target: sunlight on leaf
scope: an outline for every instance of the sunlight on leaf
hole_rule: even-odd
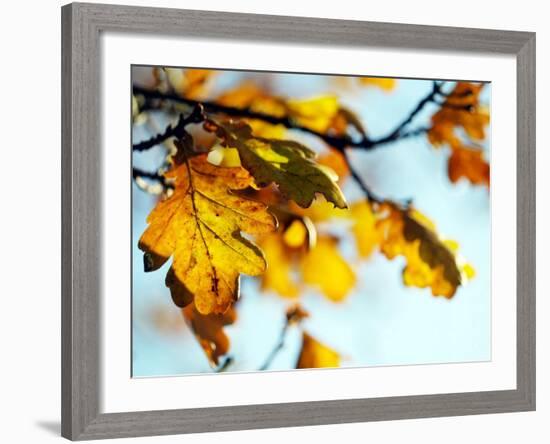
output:
[[[302,207],[309,207],[317,193],[323,194],[327,200],[339,208],[346,208],[347,206],[343,193],[327,172],[321,168],[314,160],[316,153],[298,142],[282,140],[261,138],[253,135],[250,126],[243,122],[238,123],[230,122],[216,122],[210,121],[205,124],[205,129],[216,133],[224,146],[236,148],[239,152],[241,163],[252,175],[259,187],[264,187],[272,183],[276,183],[283,195],[293,200]]]
[[[358,252],[361,257],[368,258],[373,252],[377,250],[382,240],[382,235],[377,226],[377,219],[371,208],[371,205],[366,201],[361,201],[351,205],[351,215],[353,222],[352,231],[354,235]]]
[[[338,244],[337,240],[329,236],[319,236],[316,245],[301,259],[301,270],[304,282],[318,289],[329,299],[334,302],[340,302],[346,298],[350,291],[354,288],[356,281],[356,277],[354,272],[351,267],[338,251]]]
[[[181,95],[188,98],[199,100],[204,99],[207,91],[208,91],[208,83],[212,77],[216,74],[216,70],[198,69],[163,68],[168,80],[173,89]]]
[[[318,368],[335,368],[340,366],[340,357],[338,353],[320,342],[305,332],[303,332],[302,339],[302,346],[296,367],[297,369]]]
[[[424,216],[415,210],[403,211],[392,205],[384,204],[381,212],[386,214],[378,221],[377,226],[382,235],[381,251],[388,259],[392,259],[399,255],[405,257],[407,264],[403,271],[403,281],[405,285],[423,288],[430,287],[434,296],[444,296],[451,299],[456,292],[457,288],[465,282],[472,267],[465,268],[449,245],[456,249],[459,245],[455,242],[449,243],[443,240],[435,233],[435,225]]]
[[[391,91],[395,88],[397,81],[393,78],[371,77],[360,77],[359,80],[360,83],[365,86],[374,86],[379,88],[387,92]]]
[[[280,234],[276,233],[272,233],[262,237],[259,244],[265,255],[268,266],[266,271],[261,277],[262,287],[263,291],[272,290],[284,297],[294,298],[299,295],[299,286],[294,277],[293,272],[294,265],[289,252],[282,241]]]
[[[182,164],[176,166],[165,174],[165,178],[175,180],[175,189],[172,196],[158,203],[147,218],[148,226],[139,241],[139,248],[145,252],[145,271],[154,271],[166,262],[170,256],[175,257],[166,279],[174,300],[179,305],[186,305],[192,298],[197,309],[201,314],[224,313],[239,296],[239,273],[255,276],[264,273],[266,266],[265,260],[259,248],[241,235],[241,231],[251,234],[267,233],[275,228],[276,221],[266,210],[266,205],[232,194],[230,190],[243,189],[251,184],[252,178],[243,168],[220,168],[207,163],[205,155],[193,157]]]

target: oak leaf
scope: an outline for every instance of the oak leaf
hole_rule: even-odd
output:
[[[314,248],[307,252],[302,259],[300,265],[302,275],[304,282],[318,289],[330,300],[334,302],[341,302],[355,286],[356,278],[354,271],[342,256],[338,250],[338,245],[337,240],[332,237],[324,235],[319,237]]]
[[[458,146],[453,149],[448,161],[448,176],[452,182],[456,182],[463,178],[465,178],[473,184],[480,184],[489,186],[490,182],[490,167],[483,157],[483,152],[479,149]]]
[[[294,276],[293,270],[294,266],[291,253],[285,245],[279,233],[271,233],[262,237],[259,243],[264,253],[269,266],[265,272],[261,277],[261,285],[263,290],[273,290],[281,296],[289,298],[296,298],[299,294],[299,285]]]
[[[461,264],[455,254],[457,244],[445,241],[439,238],[435,231],[435,227],[432,222],[420,213],[414,210],[402,210],[391,204],[385,203],[380,210],[383,215],[377,223],[377,227],[381,232],[382,237],[381,246],[381,251],[388,259],[392,259],[399,255],[403,256],[407,262],[403,272],[403,280],[405,285],[423,288],[430,287],[434,296],[443,296],[447,298],[452,298],[456,292],[457,288],[464,283],[472,267]]]
[[[177,305],[183,306],[192,301],[200,314],[224,313],[238,297],[240,273],[256,276],[266,270],[266,262],[260,249],[250,241],[242,236],[241,232],[252,234],[268,233],[275,228],[276,222],[273,216],[268,213],[264,204],[246,199],[231,192],[248,187],[252,182],[251,176],[242,168],[224,168],[214,166],[207,162],[205,154],[186,159],[183,164],[176,165],[165,174],[166,179],[174,181],[174,191],[171,197],[159,202],[147,218],[148,226],[139,241],[138,247],[145,252],[145,271],[157,270],[173,255],[173,262],[166,279],[166,285],[170,288],[173,299]]]
[[[431,143],[436,146],[447,144],[452,148],[461,145],[460,139],[456,132],[456,128],[462,128],[469,137],[474,140],[480,141],[485,139],[485,128],[488,124],[490,119],[488,111],[479,104],[479,95],[484,85],[481,83],[458,82],[452,92],[448,95],[440,109],[432,116],[431,121],[432,125],[428,133],[428,137]]]
[[[302,340],[302,346],[296,366],[297,369],[320,368],[332,368],[340,366],[340,357],[338,353],[320,342],[307,333],[303,331]]]
[[[223,329],[223,327],[234,323],[236,319],[236,312],[232,306],[224,314],[216,314],[212,313],[207,315],[200,314],[193,305],[189,305],[182,310],[185,318],[206,355],[211,366],[214,367],[219,364],[219,358],[228,353],[230,346],[230,341]]]
[[[247,108],[254,112],[260,113],[279,118],[286,118],[298,125],[323,134],[329,132],[340,136],[346,134],[349,126],[359,133],[364,136],[365,130],[358,117],[350,110],[340,105],[338,98],[330,94],[298,99],[286,99],[272,95],[253,82],[246,81],[232,90],[225,92],[216,99],[217,104],[239,108]],[[267,123],[261,120],[252,118],[244,119],[252,127],[254,135],[269,138],[281,139],[285,136],[286,128],[280,124]]]
[[[323,194],[327,200],[339,208],[347,208],[344,196],[328,169],[315,162],[316,153],[298,142],[286,140],[270,139],[254,136],[251,127],[243,122],[215,122],[211,120],[205,123],[205,128],[217,134],[224,146],[236,148],[239,153],[241,163],[253,176],[258,187],[265,187],[272,183],[276,183],[282,194],[304,208],[310,206],[317,193]]]
[[[388,92],[394,89],[396,85],[396,79],[392,78],[372,77],[359,77],[359,81],[362,85],[379,87],[381,89]]]
[[[377,219],[376,215],[372,210],[371,205],[366,201],[360,201],[353,204],[350,209],[353,222],[352,231],[355,237],[357,250],[360,256],[367,259],[372,253],[378,249],[382,239],[382,235],[381,231],[377,226]]]
[[[186,98],[200,100],[204,99],[208,88],[208,84],[211,78],[215,75],[216,70],[199,69],[164,68],[168,81],[175,91]]]

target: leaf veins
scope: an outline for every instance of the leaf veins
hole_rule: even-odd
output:
[[[182,307],[193,301],[199,314],[223,313],[238,299],[240,273],[254,276],[262,274],[266,268],[266,263],[262,252],[256,245],[242,236],[241,232],[252,234],[268,233],[276,227],[276,221],[264,204],[246,199],[230,192],[248,187],[252,182],[251,176],[242,168],[227,168],[217,167],[207,162],[205,154],[186,159],[182,164],[177,165],[165,174],[166,179],[175,181],[174,193],[168,198],[159,202],[149,215],[147,221],[149,225],[141,237],[138,245],[145,253],[145,270],[150,271],[158,269],[173,255],[173,262],[166,278],[166,284],[170,289],[174,302]]]
[[[281,193],[304,208],[309,207],[315,198],[316,193],[320,193],[330,202],[339,208],[348,208],[345,199],[330,170],[314,161],[316,153],[298,142],[284,140],[270,139],[253,136],[251,127],[247,123],[221,122],[209,121],[204,127],[208,130],[214,132],[220,137],[225,145],[237,149],[243,166],[251,173],[259,187],[264,187],[272,183],[276,183]]]

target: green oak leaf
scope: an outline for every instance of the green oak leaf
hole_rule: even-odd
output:
[[[242,166],[250,172],[259,187],[264,187],[272,183],[277,184],[281,193],[304,208],[309,207],[314,199],[316,193],[322,194],[326,200],[332,203],[339,208],[347,208],[347,204],[344,196],[331,173],[326,167],[315,162],[316,153],[302,144],[294,141],[262,138],[253,135],[251,127],[243,122],[225,122],[211,121],[204,127],[210,131],[214,131],[221,138],[224,145],[238,150]]]

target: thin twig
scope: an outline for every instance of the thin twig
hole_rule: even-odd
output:
[[[374,193],[370,189],[366,183],[358,173],[352,165],[347,151],[344,151],[343,156],[344,154],[344,159],[349,170],[351,175],[357,184],[361,189],[367,198],[370,202],[381,203],[385,200],[381,198]]]
[[[165,190],[169,188],[173,188],[173,185],[169,183],[163,175],[157,172],[153,172],[145,171],[135,167],[132,167],[132,175],[134,180],[141,178],[145,178],[160,183]]]
[[[387,135],[372,141],[373,145],[380,145],[395,141],[400,138],[404,131],[404,130],[412,121],[424,108],[429,103],[435,103],[437,95],[441,93],[441,89],[445,83],[439,83],[434,81],[431,92],[422,99],[403,121],[396,126],[396,128]]]
[[[198,123],[204,121],[204,115],[202,105],[198,102],[194,107],[192,111],[188,116],[184,117],[181,113],[177,124],[174,126],[169,125],[166,129],[164,133],[158,134],[151,138],[133,145],[132,147],[133,151],[142,151],[147,150],[163,142],[172,137],[180,138],[183,136],[186,126],[191,123]]]
[[[281,331],[278,342],[276,344],[269,354],[264,363],[259,369],[259,371],[267,370],[271,365],[276,356],[279,352],[285,345],[286,335],[289,328],[290,323],[287,319]]]
[[[146,99],[144,109],[158,109],[164,101],[179,103],[194,107],[202,105],[205,111],[213,113],[222,113],[229,116],[256,119],[275,125],[282,125],[289,129],[294,129],[311,134],[321,139],[330,146],[342,152],[347,147],[369,150],[404,137],[410,137],[422,134],[426,130],[409,132],[402,131],[428,103],[434,103],[438,94],[444,95],[441,90],[443,83],[434,82],[433,90],[420,101],[413,111],[389,134],[378,139],[372,139],[365,135],[360,139],[355,141],[346,136],[334,136],[316,131],[301,125],[287,116],[278,117],[246,108],[241,108],[222,105],[215,102],[189,99],[176,94],[165,93],[136,86],[133,87],[133,94],[142,96]]]

